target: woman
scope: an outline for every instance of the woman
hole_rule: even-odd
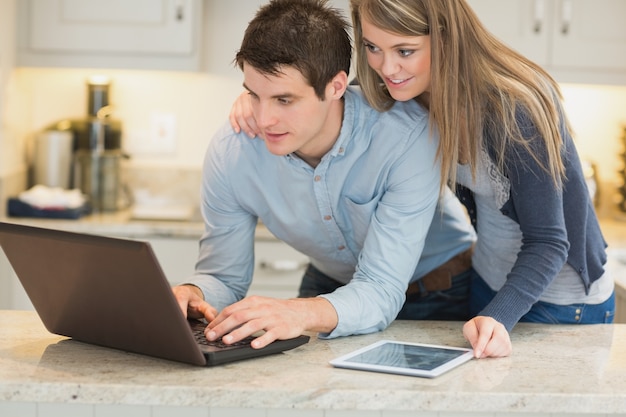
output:
[[[544,70],[500,42],[487,31],[464,0],[351,0],[355,37],[358,81],[372,106],[383,111],[390,108],[395,101],[417,100],[429,108],[431,121],[438,131],[443,184],[456,187],[475,224],[478,240],[472,259],[473,272],[470,302],[473,318],[464,325],[463,332],[478,358],[508,356],[512,350],[509,333],[518,321],[550,323],[612,323],[614,312],[613,281],[604,270],[606,246],[587,190],[567,118],[563,113],[559,86]],[[240,112],[233,120],[248,128]]]

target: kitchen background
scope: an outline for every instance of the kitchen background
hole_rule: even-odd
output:
[[[78,13],[107,14],[103,22],[115,13],[116,2],[107,3],[108,13],[98,1],[44,0],[0,0],[0,176],[5,184],[4,197],[15,191],[12,180],[16,180],[19,188],[27,169],[34,135],[51,124],[63,119],[84,117],[87,105],[86,79],[95,74],[103,74],[111,78],[111,101],[114,107],[113,116],[123,122],[123,148],[132,157],[127,163],[128,169],[146,169],[196,171],[200,169],[204,150],[214,131],[225,121],[232,102],[241,90],[241,75],[231,62],[247,22],[263,0],[236,0],[237,7],[225,0],[136,1],[138,12],[166,10],[172,7],[193,8],[191,23],[190,51],[184,54],[171,54],[139,46],[134,60],[130,53],[105,50],[95,43],[64,50],[57,45],[33,46],[45,32],[38,33],[38,26],[48,25],[54,16],[42,16],[47,22],[37,15],[51,10],[58,14],[65,7],[82,8]],[[619,0],[582,1],[532,0],[473,0],[472,4],[490,27],[498,34],[550,69],[556,77],[568,81],[562,83],[566,109],[573,125],[581,155],[596,164],[605,206],[611,206],[621,179],[622,138],[626,124],[626,68],[623,57],[626,53],[626,32],[619,17],[626,15],[626,6]],[[562,19],[561,12],[572,15],[572,36],[587,36],[593,31],[595,46],[577,41],[573,64],[553,64],[549,62],[561,47],[548,45],[556,38],[550,22]],[[618,68],[594,68],[592,51],[604,48],[613,41],[621,49],[613,57]],[[531,25],[543,25],[539,34],[523,27],[525,20]],[[335,6],[348,10],[348,0],[333,0]],[[583,35],[573,32],[579,22],[585,28]],[[541,48],[527,42],[533,36],[539,39]],[[114,43],[115,39],[97,39],[102,43]],[[538,55],[544,48],[548,58]],[[50,25],[52,31],[60,29]]]
[[[6,213],[6,200],[29,187],[29,166],[36,134],[63,119],[85,118],[88,103],[87,79],[94,75],[105,75],[111,79],[110,101],[113,106],[112,117],[122,122],[122,147],[130,157],[123,166],[125,180],[134,191],[140,190],[150,198],[195,204],[199,198],[200,172],[204,152],[213,132],[226,121],[232,102],[242,90],[242,75],[231,64],[247,23],[264,0],[108,0],[0,0],[0,217]],[[626,138],[626,26],[622,23],[626,12],[626,0],[469,0],[488,27],[499,37],[549,70],[562,86],[566,109],[576,134],[576,142],[581,156],[595,165],[600,192],[598,210],[602,217],[626,218],[617,208],[622,197],[618,191],[623,184],[623,142]],[[168,255],[178,263],[163,268],[170,274],[179,273],[182,259],[187,268],[192,268],[196,239],[193,235],[182,249],[172,249],[171,240],[152,241],[159,252],[159,244],[168,245],[157,255],[163,264]],[[348,0],[331,0],[332,5],[348,11]],[[0,308],[9,302],[0,293]],[[264,247],[267,254],[278,251]]]

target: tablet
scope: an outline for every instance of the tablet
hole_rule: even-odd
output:
[[[466,362],[473,358],[473,350],[466,348],[453,347],[413,343],[386,340],[382,340],[375,343],[330,361],[331,365],[335,367],[397,374],[413,376],[433,378]]]

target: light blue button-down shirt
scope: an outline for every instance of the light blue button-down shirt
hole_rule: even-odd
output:
[[[389,112],[379,113],[367,105],[358,88],[350,87],[345,96],[344,116],[340,136],[315,169],[295,155],[277,156],[270,153],[262,140],[251,140],[244,133],[236,134],[227,123],[211,140],[204,162],[202,192],[202,210],[206,228],[200,242],[200,252],[195,275],[186,281],[197,286],[203,291],[206,301],[219,310],[243,298],[251,284],[254,262],[254,232],[259,219],[278,238],[309,257],[312,264],[326,275],[348,284],[324,296],[336,308],[339,325],[327,337],[373,332],[384,329],[394,319],[404,303],[407,285],[471,245],[474,237],[457,200],[447,193],[443,212],[437,210],[440,180],[440,168],[436,158],[437,141],[430,137],[427,112],[415,102],[397,103]],[[429,234],[428,248],[423,249]],[[426,256],[417,264],[423,252]]]

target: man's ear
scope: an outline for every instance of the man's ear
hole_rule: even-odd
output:
[[[331,99],[338,99],[342,98],[349,83],[347,74],[343,71],[338,72],[328,85],[327,90],[327,96]]]

